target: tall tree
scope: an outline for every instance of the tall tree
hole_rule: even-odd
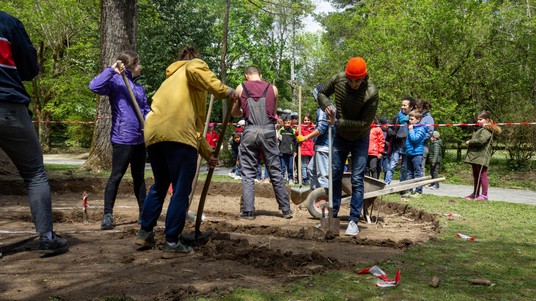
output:
[[[136,50],[136,32],[137,28],[136,7],[136,0],[101,0],[101,5],[100,10],[101,14],[100,43],[100,70],[114,63],[115,59],[120,52],[124,50]],[[106,169],[110,168],[112,151],[109,135],[111,127],[111,111],[108,97],[98,96],[97,105],[96,123],[93,135],[93,141],[88,158],[83,167],[87,169],[96,170]]]

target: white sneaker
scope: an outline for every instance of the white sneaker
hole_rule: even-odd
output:
[[[228,174],[228,175],[233,178],[235,177],[235,173],[231,172]]]
[[[257,183],[261,183],[261,180],[259,179],[255,179],[254,182]]]
[[[345,235],[350,236],[357,236],[359,232],[359,229],[357,223],[353,221],[350,221],[348,224],[348,226],[345,232]]]
[[[243,178],[240,176],[235,176],[234,179],[236,180],[240,180]]]

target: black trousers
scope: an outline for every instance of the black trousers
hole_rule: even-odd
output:
[[[113,213],[113,209],[118,191],[119,185],[129,165],[130,164],[134,187],[134,193],[139,207],[140,213],[146,196],[146,186],[144,177],[146,154],[145,144],[132,145],[112,144],[113,151],[112,156],[112,170],[105,189],[104,198],[104,214]]]

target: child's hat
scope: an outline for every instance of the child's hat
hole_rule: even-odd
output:
[[[433,137],[437,139],[440,138],[440,133],[438,131],[434,131],[433,133]]]

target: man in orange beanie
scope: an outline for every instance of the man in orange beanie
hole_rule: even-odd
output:
[[[363,205],[364,183],[364,177],[368,155],[370,125],[373,121],[378,105],[378,91],[371,81],[370,83],[365,60],[360,57],[354,57],[348,61],[345,71],[334,75],[323,85],[318,94],[318,103],[335,125],[336,133],[333,141],[332,150],[333,182],[333,213],[336,217],[339,211],[342,193],[342,180],[345,162],[351,153],[351,175],[352,191],[349,221],[345,235],[358,236],[359,230],[357,226]],[[330,96],[334,102],[330,102]]]

